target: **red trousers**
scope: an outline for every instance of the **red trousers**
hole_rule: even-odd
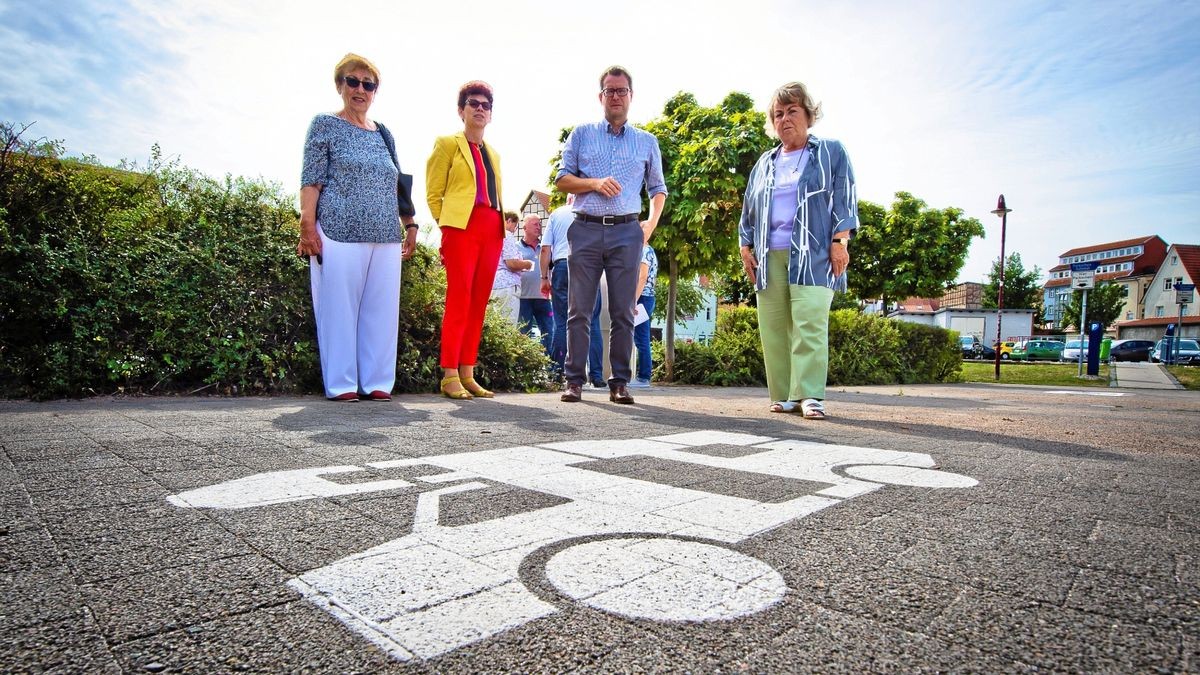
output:
[[[476,205],[464,230],[452,227],[441,227],[441,256],[447,279],[445,308],[441,331],[442,338],[440,356],[441,367],[449,369],[476,365],[483,322],[502,248],[504,232],[500,213],[495,209]]]

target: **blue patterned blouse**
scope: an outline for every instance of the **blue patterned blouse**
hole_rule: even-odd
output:
[[[659,265],[655,250],[649,244],[644,245],[641,263],[648,265],[648,272],[646,282],[641,295],[652,297],[656,295],[656,282]]]
[[[382,135],[387,131],[370,131],[352,124],[333,114],[323,113],[313,117],[305,142],[301,186],[322,185],[317,205],[317,219],[325,236],[340,242],[392,243],[401,241],[397,192],[398,167]]]

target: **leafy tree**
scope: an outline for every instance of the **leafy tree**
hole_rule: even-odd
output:
[[[1036,265],[1031,271],[1026,271],[1019,253],[1013,253],[1007,257],[1004,270],[1004,304],[1006,308],[1032,308],[1040,310],[1042,299],[1042,288],[1038,282],[1042,272]],[[982,307],[992,309],[997,308],[997,295],[1000,274],[999,257],[992,264],[988,277],[989,281],[982,288]]]
[[[1101,323],[1106,329],[1120,317],[1125,303],[1127,290],[1123,285],[1100,281],[1095,288],[1088,291],[1086,319],[1088,323],[1095,321]],[[1080,321],[1083,291],[1078,290],[1073,293],[1063,310],[1062,319],[1063,326],[1071,326],[1077,331],[1081,330]]]
[[[892,300],[911,296],[936,297],[956,278],[964,263],[972,238],[984,236],[984,228],[977,219],[964,217],[961,209],[950,207],[942,209],[929,208],[925,202],[909,193],[900,191],[890,208],[863,201],[859,202],[860,230],[851,245],[852,260],[849,269],[849,286],[859,298],[880,298],[885,309]]]
[[[744,93],[732,92],[716,107],[700,106],[692,94],[680,92],[667,101],[661,116],[644,126],[657,137],[662,151],[666,183],[670,192],[661,220],[652,240],[669,279],[666,298],[668,320],[664,337],[664,370],[667,380],[674,378],[674,320],[679,281],[702,274],[738,274],[737,229],[747,177],[760,154],[772,145],[764,130],[765,116],[754,110],[752,99]]]

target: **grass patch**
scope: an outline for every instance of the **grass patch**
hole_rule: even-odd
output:
[[[1184,366],[1175,365],[1171,366],[1166,366],[1167,370],[1188,390],[1200,390],[1200,367],[1192,366]]]
[[[1109,387],[1109,367],[1105,364],[1101,364],[1099,370],[1099,379],[1094,380],[1077,377],[1078,367],[1076,363],[1065,364],[1057,363],[1023,363],[1002,361],[999,383],[1032,385]],[[964,361],[962,365],[962,381],[969,382],[996,383],[994,362],[980,362]]]

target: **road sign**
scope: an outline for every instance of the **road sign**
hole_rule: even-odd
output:
[[[1091,289],[1095,287],[1095,271],[1098,266],[1098,262],[1092,260],[1091,262],[1071,263],[1071,285],[1073,289]]]
[[[1195,286],[1194,284],[1189,284],[1177,283],[1173,286],[1176,291],[1176,304],[1189,304],[1193,302],[1193,298]]]

